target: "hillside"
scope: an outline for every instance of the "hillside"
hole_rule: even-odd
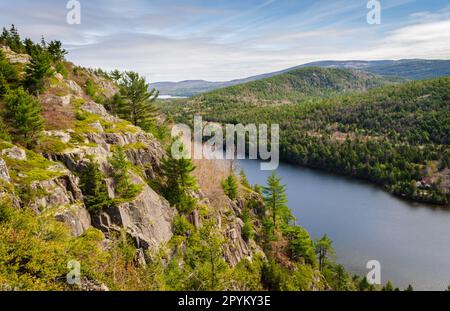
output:
[[[298,69],[272,77],[239,85],[217,90],[194,97],[192,101],[197,101],[215,105],[223,103],[225,104],[236,103],[254,104],[260,106],[267,105],[296,103],[308,98],[317,97],[328,97],[340,93],[358,91],[362,91],[388,83],[387,81],[377,76],[363,72],[354,70],[338,69],[325,69],[316,67]]]
[[[308,63],[298,66],[279,71],[253,76],[247,78],[221,82],[214,82],[199,80],[192,80],[177,82],[164,82],[154,83],[150,86],[160,90],[161,94],[176,96],[192,96],[222,88],[238,85],[271,77],[301,68],[310,67],[333,68],[355,69],[364,71],[383,76],[403,79],[418,80],[450,75],[450,60],[403,59],[405,60],[391,60],[369,61],[352,60],[348,61],[320,61]]]
[[[449,204],[450,196],[449,142],[450,130],[450,78],[444,77],[431,80],[384,86],[353,94],[342,94],[326,98],[309,98],[296,104],[278,105],[279,101],[255,101],[250,105],[246,99],[269,98],[254,85],[273,85],[263,81],[216,91],[193,98],[188,101],[176,101],[164,104],[164,110],[174,115],[177,120],[188,122],[192,115],[203,115],[206,120],[227,123],[279,123],[281,130],[280,154],[283,161],[312,167],[368,180],[378,184],[394,194],[414,200],[443,204]],[[339,71],[343,74],[337,77],[351,77],[350,81],[346,84],[339,80],[340,85],[362,87],[361,81],[354,78],[349,71]],[[312,74],[308,81],[336,81],[336,79],[317,79],[317,69],[301,69],[301,74]],[[331,88],[325,88],[326,92],[314,89],[308,94],[323,95]],[[291,90],[291,79],[276,80],[286,82],[288,86],[280,89]],[[336,72],[323,69],[319,69],[321,73]],[[301,90],[311,90],[301,85]],[[272,81],[274,77],[265,81]]]
[[[66,53],[58,41],[41,44],[21,40],[13,27],[11,32],[5,31],[0,40],[0,234],[0,288],[19,290],[283,290],[378,289],[357,277],[353,277],[332,259],[331,241],[325,239],[313,241],[305,229],[294,224],[289,208],[284,204],[279,207],[283,217],[279,216],[266,204],[271,196],[281,196],[280,190],[263,194],[260,187],[249,185],[243,172],[238,178],[226,165],[203,161],[192,162],[187,158],[175,159],[168,151],[173,141],[169,135],[170,123],[154,108],[155,92],[148,92],[148,84],[136,72],[112,73],[79,67],[63,59]],[[272,183],[281,183],[274,174]],[[320,260],[315,256],[320,245]],[[75,274],[78,266],[80,274]]]

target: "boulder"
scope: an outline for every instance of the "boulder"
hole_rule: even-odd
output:
[[[16,146],[13,146],[13,147],[5,149],[2,150],[2,155],[6,156],[12,159],[19,160],[25,160],[27,159],[26,154],[26,152],[22,149]]]
[[[71,135],[67,132],[60,130],[54,130],[52,131],[45,131],[43,132],[45,135],[55,137],[59,139],[64,143],[66,144],[70,142],[71,138]]]
[[[65,80],[68,87],[74,94],[80,97],[82,97],[84,92],[83,91],[83,90],[75,81],[71,80]]]

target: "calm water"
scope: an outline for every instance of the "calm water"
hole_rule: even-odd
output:
[[[337,256],[337,260],[351,272],[363,275],[367,274],[366,263],[374,258],[381,263],[382,283],[392,280],[397,287],[404,288],[411,283],[416,290],[445,290],[450,283],[450,211],[419,204],[402,201],[367,183],[287,164],[281,164],[277,171],[287,186],[290,207],[297,218],[297,222],[308,230],[314,239],[326,233],[331,237]],[[237,165],[245,170],[251,183],[264,184],[270,172],[259,170],[259,161],[241,160]]]

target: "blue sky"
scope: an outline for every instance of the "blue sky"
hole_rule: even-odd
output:
[[[450,58],[450,3],[446,0],[381,0],[381,25],[369,25],[366,20],[368,0],[318,0],[314,1],[292,0],[133,0],[129,1],[111,0],[81,0],[81,25],[70,25],[66,23],[67,0],[15,1],[0,0],[0,20],[2,25],[16,24],[22,34],[36,40],[43,34],[47,40],[60,39],[70,52],[68,58],[78,64],[107,69],[135,70],[147,76],[150,81],[177,81],[189,79],[201,79],[217,81],[239,78],[278,70],[317,60],[429,58]]]

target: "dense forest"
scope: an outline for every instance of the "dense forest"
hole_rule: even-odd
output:
[[[338,69],[322,69],[308,68],[268,79],[206,93],[186,100],[161,101],[162,109],[179,121],[190,123],[193,114],[203,115],[206,120],[233,124],[266,123],[280,124],[280,153],[282,161],[323,169],[341,174],[369,180],[382,186],[392,193],[409,199],[447,205],[450,201],[449,139],[450,129],[450,78],[444,77],[429,80],[381,85],[382,78],[359,81],[350,71]],[[302,78],[294,84],[290,78],[300,74]],[[346,83],[336,78],[351,79]],[[272,81],[280,81],[280,88]],[[278,98],[285,98],[285,103],[281,102]],[[379,86],[368,90],[363,89]],[[301,96],[305,94],[316,96]]]

